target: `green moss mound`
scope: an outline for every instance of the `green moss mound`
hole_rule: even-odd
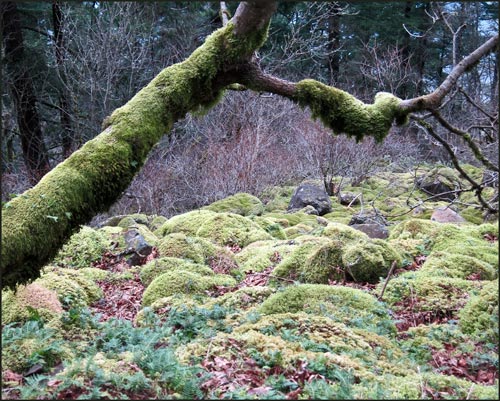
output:
[[[9,289],[2,291],[1,316],[1,320],[3,325],[15,322],[19,322],[23,323],[37,315],[46,322],[58,317],[63,313],[62,306],[55,292],[44,287],[36,283],[32,283],[27,285],[19,285],[15,291]]]
[[[159,238],[169,234],[179,232],[190,236],[194,236],[202,224],[210,217],[214,216],[217,213],[209,210],[200,209],[175,216],[169,219],[154,232]]]
[[[499,306],[498,279],[486,284],[476,296],[471,297],[463,309],[459,312],[459,325],[463,332],[475,335],[481,339],[489,342],[498,343],[499,337]]]
[[[287,239],[287,235],[285,231],[280,223],[277,219],[259,216],[255,216],[250,218],[269,234],[274,238],[282,240]]]
[[[256,286],[254,287],[245,287],[241,288],[236,291],[225,294],[213,300],[213,303],[229,310],[246,310],[259,305],[272,294],[277,290],[267,286]]]
[[[256,197],[247,193],[237,193],[206,206],[202,209],[218,212],[225,212],[237,214],[244,216],[260,215],[264,212],[264,207],[261,201]]]
[[[219,254],[229,254],[222,247],[218,246],[207,239],[203,238],[188,236],[182,233],[174,233],[166,236],[158,242],[158,251],[161,256],[174,257],[184,259],[188,259],[196,263],[205,264],[213,257]]]
[[[368,240],[370,241],[351,242],[344,246],[342,252],[342,265],[344,270],[355,281],[361,282],[378,283],[381,278],[385,278],[394,262],[397,266],[401,265],[402,259],[398,252],[387,242],[379,239]]]
[[[341,223],[335,222],[331,222],[323,230],[321,235],[329,238],[345,242],[354,241],[367,240],[368,236],[364,233],[349,226]]]
[[[431,312],[437,315],[455,315],[466,303],[471,293],[477,293],[484,284],[484,282],[466,280],[459,278],[437,276],[420,272],[406,272],[396,277],[389,281],[384,293],[383,300],[397,310],[404,309],[411,303],[413,312]],[[377,287],[377,291],[381,291],[383,283],[380,283]]]
[[[174,271],[167,272],[160,275],[154,279],[144,292],[142,302],[143,306],[148,306],[158,299],[170,296],[178,293],[185,294],[203,294],[203,292],[215,286],[228,286],[235,285],[236,281],[232,277],[225,275],[218,275],[210,276],[202,275],[197,273],[179,269]]]
[[[83,226],[80,230],[70,238],[68,242],[63,246],[54,259],[53,263],[76,269],[86,267],[91,267],[91,263],[100,259],[100,258],[109,245],[110,243],[107,236],[103,233],[87,226]]]
[[[269,315],[280,313],[294,313],[303,311],[309,313],[327,316],[334,321],[343,323],[348,326],[360,328],[383,335],[392,334],[396,331],[394,324],[390,318],[387,309],[371,295],[364,291],[348,287],[308,284],[301,284],[288,287],[282,291],[270,296],[261,306],[259,310],[262,314]]]
[[[147,286],[158,276],[168,271],[181,270],[193,272],[205,275],[211,275],[215,273],[207,266],[202,264],[192,262],[188,260],[172,257],[161,257],[153,260],[141,267],[140,274],[140,278],[142,283]]]
[[[494,280],[498,275],[497,270],[491,264],[482,261],[474,257],[460,254],[454,254],[442,251],[435,251],[430,254],[421,268],[420,271],[436,276],[451,277],[465,279],[472,278],[482,280]]]
[[[196,232],[197,236],[210,239],[220,245],[236,245],[243,247],[255,241],[271,239],[273,237],[258,225],[246,217],[231,213],[216,213],[215,215],[207,217]]]

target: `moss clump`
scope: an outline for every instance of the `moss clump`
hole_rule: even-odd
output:
[[[421,219],[411,219],[402,222],[394,226],[390,231],[389,239],[429,239],[436,235],[436,233],[442,229],[443,225],[439,223],[433,221]]]
[[[359,384],[353,385],[353,394],[356,399],[374,399],[378,398],[375,393],[384,393],[384,399],[410,400],[423,399],[423,386],[430,392],[429,397],[433,394],[439,394],[451,399],[482,399],[487,400],[494,399],[498,399],[498,382],[494,385],[482,385],[463,379],[438,373],[424,372],[426,373],[416,373],[406,375],[378,375],[375,379]]]
[[[237,283],[232,277],[225,275],[220,275],[208,276],[184,270],[179,270],[167,272],[160,275],[154,279],[144,292],[142,302],[143,306],[148,306],[158,299],[170,296],[178,293],[185,294],[203,294],[203,292],[217,285],[231,286]]]
[[[210,210],[216,212],[227,212],[237,214],[244,216],[260,215],[264,212],[264,207],[261,201],[256,197],[247,193],[237,193],[206,206],[202,209]]]
[[[304,213],[299,211],[300,212],[288,213],[284,213],[276,212],[266,213],[264,217],[273,218],[279,220],[285,220],[289,223],[282,226],[284,227],[291,227],[300,223],[314,227],[318,226],[317,225],[317,221],[316,216]]]
[[[151,231],[155,232],[158,229],[168,220],[166,217],[160,215],[152,217],[150,224],[149,222],[149,227]]]
[[[23,285],[18,286],[15,291],[11,290],[6,290],[2,291],[1,316],[2,325],[17,322],[23,323],[33,317],[29,308],[34,309],[43,320],[47,322],[61,315],[63,311],[62,306],[55,292],[43,287],[35,282],[25,286]]]
[[[207,238],[220,245],[236,245],[243,247],[255,241],[272,239],[272,236],[255,223],[248,218],[232,213],[218,213],[205,219],[197,231],[196,235],[200,237]]]
[[[269,315],[283,313],[291,313],[302,312],[324,315],[337,322],[342,322],[348,326],[360,328],[378,333],[383,335],[396,333],[396,329],[391,319],[386,308],[371,295],[361,290],[340,286],[317,285],[311,284],[303,284],[288,287],[283,291],[270,296],[261,306],[259,310],[262,314]]]
[[[168,271],[183,270],[198,273],[204,275],[214,275],[213,271],[208,266],[201,264],[191,262],[191,261],[173,257],[161,257],[153,260],[144,265],[140,271],[140,278],[142,283],[147,286],[158,276]]]
[[[214,299],[213,303],[229,310],[241,309],[245,310],[259,305],[272,294],[276,291],[268,286],[256,286],[254,287],[245,287],[241,288],[236,291],[225,294],[218,298]]]
[[[172,217],[156,230],[155,233],[159,238],[169,234],[179,232],[190,236],[194,236],[202,224],[210,217],[214,216],[217,213],[209,210],[199,209]]]
[[[392,279],[388,283],[383,296],[384,301],[398,310],[406,308],[409,302],[412,306],[414,312],[432,312],[438,315],[453,315],[464,306],[467,301],[470,294],[478,292],[484,282],[466,280],[458,278],[435,276],[421,272],[406,272]],[[383,283],[380,283],[377,287],[378,294],[380,293]]]
[[[166,236],[158,242],[158,251],[160,256],[164,256],[184,259],[188,259],[195,263],[201,263],[199,264],[209,263],[212,258],[222,255],[226,256],[232,260],[232,254],[228,251],[221,247],[204,238],[188,236],[182,233],[174,233]]]
[[[364,233],[349,226],[344,224],[335,222],[331,222],[326,226],[321,235],[326,237],[344,242],[354,241],[367,240],[368,236]]]
[[[402,258],[394,248],[385,241],[378,239],[374,239],[369,241],[352,242],[345,245],[342,254],[342,265],[344,270],[356,281],[361,282],[378,283],[380,279],[386,277],[391,265],[395,262],[397,266],[401,264]]]
[[[85,267],[90,267],[92,262],[99,260],[102,255],[109,245],[110,244],[109,240],[105,234],[99,231],[86,226],[83,226],[77,233],[73,235],[57,254],[54,260],[54,263],[77,269]]]
[[[40,285],[56,292],[60,301],[65,308],[76,307],[83,307],[87,306],[94,301],[102,298],[102,291],[92,280],[88,279],[77,271],[66,269],[61,269],[53,267],[48,267],[40,278],[34,281]]]
[[[287,236],[281,224],[277,219],[259,216],[251,217],[251,219],[256,223],[274,238],[281,240],[287,239]]]
[[[400,99],[389,93],[381,92],[376,94],[374,104],[367,105],[346,92],[336,88],[330,87],[314,80],[306,79],[297,83],[296,99],[301,107],[309,106],[311,110],[313,118],[320,118],[324,125],[332,129],[334,134],[345,133],[359,141],[366,136],[373,136],[377,142],[381,142],[386,136],[395,119],[398,124],[406,123],[406,115],[399,107]]]
[[[288,239],[292,239],[296,238],[300,236],[307,235],[313,232],[314,228],[308,225],[301,223],[299,223],[295,225],[294,226],[285,228],[284,231],[285,234]]]
[[[266,212],[285,212],[287,209],[291,198],[296,188],[295,186],[285,186],[283,187],[272,187],[265,190],[260,196],[260,197],[265,205],[264,208]]]
[[[420,272],[436,276],[450,277],[466,279],[473,275],[475,280],[491,280],[496,278],[498,274],[497,270],[493,266],[474,257],[458,254],[453,254],[441,251],[435,251],[430,254],[421,268]]]
[[[499,310],[498,279],[486,284],[476,296],[471,297],[463,309],[459,312],[459,325],[463,332],[475,335],[482,340],[494,343],[498,343],[499,337]]]

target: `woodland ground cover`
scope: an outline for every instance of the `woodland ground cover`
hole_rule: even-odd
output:
[[[402,215],[402,204],[414,204],[425,195],[411,185],[409,174],[385,171],[347,189],[362,195],[363,203],[347,206],[332,195],[332,212],[320,218],[303,212],[287,213],[286,208],[294,188],[274,187],[259,195],[237,194],[188,213],[166,219],[152,215],[134,214],[107,220],[106,225],[84,226],[72,237],[34,283],[2,292],[2,396],[6,399],[103,398],[160,399],[201,398],[250,399],[498,399],[498,221],[481,222],[479,204],[455,202],[459,212],[467,211],[464,224],[431,222],[431,211],[447,202],[426,202]],[[390,221],[388,239],[372,239],[346,225],[353,215],[368,214],[376,210]],[[154,248],[133,266],[126,262],[131,255],[124,238],[132,229],[140,233]],[[360,276],[357,271],[377,271],[375,275]],[[422,172],[430,171],[436,166],[425,166]]]

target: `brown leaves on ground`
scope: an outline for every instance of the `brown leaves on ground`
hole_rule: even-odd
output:
[[[97,283],[104,293],[104,297],[92,305],[91,308],[94,313],[101,313],[100,321],[106,321],[112,318],[116,318],[126,320],[133,321],[136,315],[141,309],[142,296],[145,289],[139,277],[138,273],[134,273],[134,278],[127,280],[121,280],[111,281],[105,280],[97,281]]]
[[[464,353],[457,350],[457,346],[450,344],[444,344],[444,350],[433,350],[432,355],[432,360],[430,364],[444,374],[451,375],[469,380],[475,383],[487,385],[493,385],[498,376],[498,370],[494,365],[486,361],[478,361],[476,356],[482,354],[482,345],[476,344],[474,352]]]

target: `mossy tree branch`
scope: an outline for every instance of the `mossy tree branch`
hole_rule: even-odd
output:
[[[127,187],[144,162],[149,152],[162,136],[169,131],[174,123],[191,111],[212,106],[222,95],[221,77],[233,66],[248,62],[254,53],[266,40],[268,23],[276,7],[276,2],[255,0],[241,3],[229,24],[210,35],[202,46],[183,62],[166,68],[124,106],[114,111],[103,125],[103,132],[43,177],[37,185],[9,202],[2,208],[2,238],[1,261],[2,287],[15,285],[38,277],[40,268],[52,258],[59,248],[80,225],[86,223],[97,213],[108,209]]]

